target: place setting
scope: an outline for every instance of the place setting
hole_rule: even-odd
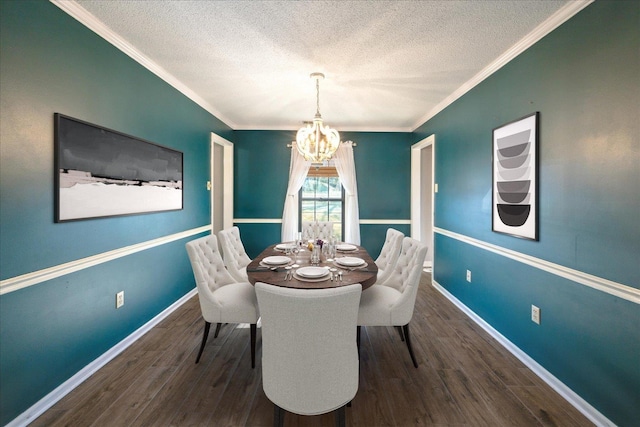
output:
[[[293,277],[299,280],[307,282],[319,282],[331,279],[331,273],[330,269],[325,267],[309,266],[304,266],[306,267],[301,267],[293,271]]]
[[[278,268],[287,266],[292,263],[292,259],[287,256],[268,256],[259,261],[259,266],[273,270],[277,270]]]
[[[338,267],[343,269],[354,270],[368,267],[368,263],[364,260],[360,258],[356,257],[345,256],[343,257],[339,257],[334,260],[334,264]]]
[[[358,249],[357,246],[350,244],[342,243],[336,245],[336,250],[340,252],[353,252],[357,250]]]
[[[283,242],[285,243],[280,243],[276,245],[275,245],[274,249],[277,251],[287,253],[291,252],[295,248],[298,246],[293,242]]]

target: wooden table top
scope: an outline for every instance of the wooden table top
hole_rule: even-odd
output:
[[[254,259],[247,267],[247,273],[250,283],[262,282],[278,286],[302,289],[318,289],[345,286],[356,283],[361,283],[363,290],[374,284],[377,278],[378,267],[365,249],[358,245],[356,250],[343,252],[337,251],[336,258],[344,256],[357,257],[362,259],[368,264],[364,267],[355,269],[337,266],[333,261],[327,261],[323,254],[319,267],[333,267],[343,272],[341,281],[332,281],[328,276],[326,280],[314,282],[299,280],[294,276],[291,280],[284,280],[287,271],[283,266],[274,271],[259,264],[266,256],[281,256],[285,255],[282,251],[276,250],[275,244],[268,247]],[[311,252],[306,249],[300,251],[297,258],[299,267],[311,266],[310,261]],[[295,262],[295,255],[291,254],[290,258]]]

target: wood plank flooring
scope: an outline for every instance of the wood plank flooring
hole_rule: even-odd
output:
[[[362,329],[359,391],[346,413],[348,426],[581,426],[593,425],[588,420],[432,287],[429,274],[424,273],[411,326],[412,341],[420,368],[414,368],[405,345],[394,328],[370,327]],[[194,364],[204,325],[196,296],[64,398],[31,424],[37,426],[272,426],[273,406],[263,393],[260,368],[261,340],[259,331],[256,355],[256,368],[251,370],[248,325],[223,325],[218,338],[213,339],[213,329],[199,365]],[[332,426],[335,422],[332,413],[310,418],[287,413],[284,426]]]

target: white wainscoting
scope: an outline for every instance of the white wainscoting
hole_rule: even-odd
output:
[[[0,281],[0,295],[8,293],[31,286],[84,269],[138,252],[201,233],[211,231],[212,227],[210,224],[204,226],[192,229],[144,242],[124,247],[92,256],[36,271]]]
[[[640,305],[640,289],[639,289],[602,278],[541,259],[511,250],[460,234],[447,230],[435,227],[434,232],[480,248],[506,257],[545,271],[572,281],[579,284],[590,287]]]

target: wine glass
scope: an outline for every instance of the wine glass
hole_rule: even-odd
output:
[[[300,244],[295,244],[291,249],[294,255],[295,260],[294,261],[295,264],[299,263],[298,262],[298,255],[300,251],[301,241]]]

